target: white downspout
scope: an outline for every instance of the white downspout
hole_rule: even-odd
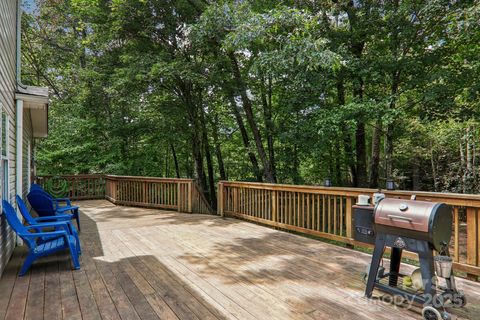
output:
[[[16,103],[16,161],[15,165],[16,169],[16,178],[15,193],[21,196],[23,196],[23,134],[23,100],[17,98]],[[22,13],[21,4],[21,0],[17,0],[17,7],[16,46],[16,78],[18,86],[25,87],[21,82],[21,17]],[[17,236],[17,244],[21,245],[23,241]],[[17,214],[22,221],[23,221],[22,217],[17,207]]]

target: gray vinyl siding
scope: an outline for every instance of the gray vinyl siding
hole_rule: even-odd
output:
[[[15,192],[15,98],[14,98],[16,86],[16,13],[17,5],[16,0],[1,0],[0,3],[0,106],[8,113],[10,122],[9,125],[8,139],[9,151],[9,199],[11,202],[14,198]],[[12,253],[15,246],[15,236],[2,214],[0,217],[0,273],[1,275]]]

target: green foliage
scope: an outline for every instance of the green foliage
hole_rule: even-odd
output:
[[[82,0],[38,0],[39,13],[24,16],[23,40],[24,82],[51,86],[50,137],[39,144],[37,160],[40,174],[83,173],[100,172],[135,175],[198,177],[207,188],[206,176],[214,175],[208,185],[221,178],[222,163],[229,180],[258,180],[252,157],[256,157],[261,173],[266,160],[270,164],[278,182],[317,184],[329,175],[337,185],[361,185],[362,154],[367,177],[377,168],[380,180],[368,184],[381,187],[387,177],[393,177],[402,188],[442,191],[478,192],[478,128],[480,80],[480,5],[475,1],[309,1],[238,1]],[[250,100],[253,112],[249,120],[245,100]],[[238,114],[250,141],[245,142]],[[255,137],[266,151],[264,160]],[[377,149],[378,163],[373,162]]]

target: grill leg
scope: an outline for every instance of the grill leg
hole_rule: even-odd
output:
[[[394,247],[393,247],[391,251],[390,262],[390,271],[389,282],[389,286],[396,287],[398,283],[398,277],[400,266],[402,253],[402,249]]]
[[[385,235],[378,234],[376,238],[374,251],[372,257],[367,283],[365,294],[366,297],[371,298],[374,287],[375,281],[376,281],[379,267],[383,255],[385,244]]]
[[[427,242],[423,242],[419,246],[423,247],[419,251],[419,256],[420,266],[422,277],[423,282],[425,286],[425,297],[432,297],[432,301],[436,293],[436,287],[434,286],[432,281],[435,274],[434,269],[433,252],[429,247]]]

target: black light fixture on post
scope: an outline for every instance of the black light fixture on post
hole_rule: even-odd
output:
[[[326,178],[325,178],[324,182],[324,186],[327,187],[332,187],[332,182],[330,178],[328,177]]]
[[[395,182],[391,179],[387,179],[386,184],[386,189],[391,191],[394,190],[395,190]]]

